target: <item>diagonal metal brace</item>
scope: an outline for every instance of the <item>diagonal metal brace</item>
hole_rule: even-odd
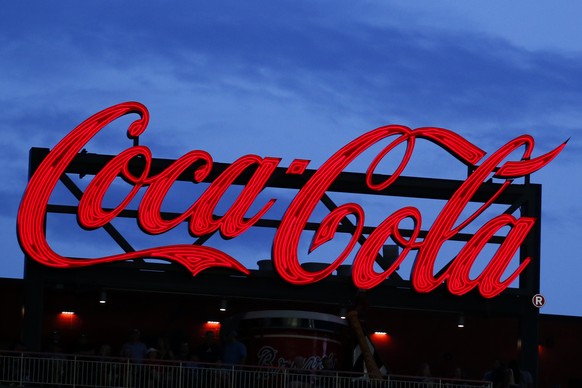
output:
[[[131,245],[122,235],[111,223],[108,223],[103,226],[103,228],[123,250],[127,253],[136,251]],[[62,174],[60,178],[61,181],[70,192],[74,195],[76,199],[80,201],[83,194],[82,190],[77,186],[67,174]]]
[[[332,211],[338,208],[338,207],[328,195],[326,192],[323,196],[320,201],[328,208],[328,210]],[[384,264],[386,264],[383,256],[379,252],[376,255],[376,261],[384,271],[389,267]],[[344,217],[340,223],[345,226],[349,226],[355,228],[355,225],[348,219]],[[358,242],[361,246],[366,242],[367,238],[363,235],[358,236]],[[400,276],[395,270],[390,276],[395,278],[399,280],[403,280],[401,276]],[[353,235],[353,233],[349,233]]]

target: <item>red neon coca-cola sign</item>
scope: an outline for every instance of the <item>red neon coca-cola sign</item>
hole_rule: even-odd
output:
[[[462,137],[446,129],[427,127],[412,130],[403,126],[391,125],[371,130],[347,144],[328,159],[299,191],[286,210],[272,243],[272,259],[275,269],[285,281],[298,285],[314,283],[330,275],[354,249],[363,229],[365,214],[363,208],[356,203],[345,203],[332,210],[322,221],[313,238],[310,252],[333,239],[340,223],[349,214],[357,219],[351,239],[340,254],[326,268],[314,272],[305,270],[300,264],[298,254],[300,237],[317,203],[336,179],[352,161],[375,144],[390,137],[394,138],[373,160],[366,173],[366,185],[373,190],[382,190],[394,183],[410,160],[417,138],[431,141],[475,169],[447,202],[423,239],[418,239],[422,222],[420,211],[415,207],[407,206],[391,214],[375,228],[356,253],[352,269],[352,281],[358,288],[369,289],[375,287],[393,273],[412,250],[417,252],[411,276],[412,285],[419,292],[430,292],[445,282],[451,294],[462,295],[476,288],[485,298],[493,297],[504,291],[523,271],[531,259],[522,260],[517,269],[503,279],[510,262],[536,221],[535,218],[501,214],[489,220],[470,238],[446,270],[438,276],[434,275],[435,260],[442,245],[481,215],[511,183],[513,179],[528,175],[544,167],[560,153],[566,143],[543,155],[532,158],[534,143],[533,137],[525,135],[512,140],[487,157],[485,152]],[[92,180],[83,194],[78,207],[78,222],[85,229],[101,228],[119,215],[142,188],[146,188],[137,211],[137,219],[142,231],[154,235],[164,233],[186,221],[191,235],[202,236],[218,231],[224,238],[236,238],[257,223],[273,205],[277,199],[269,199],[253,216],[247,214],[280,162],[280,158],[244,155],[227,167],[186,211],[172,219],[162,218],[162,202],[173,184],[185,170],[194,166],[193,183],[202,182],[212,170],[213,160],[207,152],[198,150],[188,152],[158,174],[150,174],[152,155],[149,147],[134,145],[115,156]],[[46,240],[45,219],[50,196],[67,167],[90,139],[112,122],[126,115],[135,113],[141,116],[128,127],[128,137],[135,138],[146,130],[149,119],[148,111],[141,103],[129,102],[113,106],[90,117],[61,140],[42,162],[30,180],[23,197],[18,215],[18,236],[23,251],[42,265],[59,268],[72,268],[146,257],[163,259],[182,264],[194,275],[210,267],[226,267],[249,275],[249,270],[233,257],[215,248],[200,245],[182,244],[163,246],[97,258],[67,258],[53,251]],[[492,175],[505,180],[498,191],[469,217],[460,220],[461,214],[482,183]],[[478,255],[489,240],[502,228],[510,228],[505,239],[479,276],[471,279],[470,271]],[[230,208],[221,218],[214,215],[216,206],[227,190],[239,176],[252,167],[254,173]],[[377,253],[389,238],[402,247],[399,257],[383,273],[377,273],[373,267]],[[375,170],[383,159],[396,147],[405,144],[406,151],[398,167],[386,180],[378,182]],[[103,199],[113,181],[120,176],[133,187],[114,209],[102,209]],[[287,174],[301,175],[310,161],[297,159],[287,168]],[[409,237],[403,236],[398,227],[405,220],[411,221],[415,225]],[[129,167],[130,161],[138,156],[143,162],[144,168],[136,175]],[[524,147],[519,160],[506,160],[520,147]]]

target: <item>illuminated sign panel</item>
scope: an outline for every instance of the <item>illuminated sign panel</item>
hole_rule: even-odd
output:
[[[366,185],[373,191],[383,191],[397,180],[412,156],[417,138],[427,140],[441,147],[474,170],[450,198],[422,240],[418,239],[422,222],[420,211],[411,205],[397,210],[377,226],[356,253],[352,271],[354,286],[367,290],[378,285],[394,272],[411,251],[417,251],[411,278],[413,287],[419,292],[430,292],[445,282],[451,294],[462,295],[476,288],[486,298],[494,297],[507,288],[528,265],[529,259],[524,260],[506,279],[501,280],[511,260],[535,223],[536,218],[501,214],[489,220],[473,235],[442,274],[434,275],[436,257],[443,244],[472,222],[493,204],[514,179],[528,175],[544,167],[561,152],[566,143],[543,155],[532,158],[534,143],[533,137],[525,135],[512,140],[488,156],[478,147],[455,133],[445,129],[428,127],[413,130],[403,126],[393,125],[375,129],[353,140],[330,157],[313,175],[299,191],[283,215],[272,245],[272,261],[277,272],[287,282],[299,285],[314,283],[330,275],[354,249],[364,227],[365,211],[356,203],[345,203],[332,210],[322,221],[312,241],[310,252],[333,239],[342,220],[350,214],[357,219],[352,237],[343,250],[325,269],[310,272],[301,266],[298,257],[299,241],[311,214],[330,186],[353,160],[379,142],[388,138],[394,138],[373,160],[366,173]],[[103,227],[119,215],[142,188],[146,188],[137,211],[137,219],[142,231],[153,235],[165,233],[185,221],[193,236],[203,236],[218,231],[224,238],[236,238],[256,224],[275,203],[275,197],[265,202],[254,215],[247,214],[279,164],[280,158],[251,155],[242,156],[224,170],[186,211],[172,219],[162,217],[162,202],[173,184],[184,171],[194,167],[192,182],[198,183],[206,179],[212,170],[213,160],[207,152],[198,150],[188,152],[158,174],[151,174],[152,153],[147,146],[134,145],[115,156],[92,180],[83,194],[78,207],[78,222],[83,228],[92,229]],[[128,102],[105,109],[86,120],[62,139],[46,157],[32,176],[24,194],[18,214],[18,235],[22,250],[33,259],[47,266],[61,268],[73,268],[139,258],[157,258],[179,263],[187,268],[193,275],[212,267],[224,267],[249,274],[249,270],[233,257],[215,248],[200,245],[182,244],[163,246],[98,258],[66,258],[53,251],[47,242],[44,226],[49,199],[62,174],[88,141],[112,122],[128,114],[137,114],[141,116],[128,127],[128,137],[135,138],[146,130],[149,119],[148,110],[138,102]],[[461,214],[480,187],[491,176],[505,180],[497,192],[470,216],[461,219]],[[487,265],[477,277],[471,279],[470,272],[477,257],[487,242],[502,228],[509,228],[509,232]],[[226,213],[219,218],[214,215],[217,204],[237,178],[252,168],[253,175]],[[385,181],[379,181],[375,171],[382,160],[399,144],[405,144],[406,150],[396,170]],[[377,273],[373,267],[378,252],[390,238],[403,248],[397,259],[383,273]],[[120,176],[132,187],[115,209],[103,210],[102,202],[113,181]],[[288,175],[300,175],[306,170],[309,160],[296,159],[287,169]],[[398,227],[406,220],[414,224],[411,236],[404,237]],[[136,157],[142,161],[143,167],[138,174],[128,166]],[[515,151],[523,147],[519,160],[507,160]]]

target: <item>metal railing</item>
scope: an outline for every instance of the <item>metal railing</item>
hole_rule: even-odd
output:
[[[490,382],[462,380],[423,379],[416,377],[390,375],[381,380],[371,380],[365,375],[346,372],[297,370],[278,368],[265,368],[246,366],[232,366],[186,362],[166,362],[155,360],[136,363],[125,359],[121,359],[55,354],[19,353],[7,352],[0,354],[0,386],[38,387],[121,388],[274,388],[430,388],[444,387],[451,388],[491,387]]]

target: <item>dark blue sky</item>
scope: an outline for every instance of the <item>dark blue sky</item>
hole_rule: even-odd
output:
[[[582,7],[573,1],[542,5],[519,1],[509,4],[497,0],[478,5],[455,1],[373,2],[215,2],[211,4],[182,1],[171,2],[61,1],[57,3],[38,1],[5,3],[0,14],[0,159],[2,163],[0,194],[0,241],[6,253],[0,257],[0,276],[22,277],[22,255],[15,236],[15,215],[26,184],[28,149],[33,146],[52,147],[81,121],[105,107],[132,99],[146,104],[152,116],[151,125],[141,141],[152,149],[154,156],[175,158],[194,148],[208,151],[218,161],[232,161],[245,154],[282,157],[284,166],[294,158],[311,159],[316,167],[348,141],[380,125],[397,123],[411,127],[436,126],[452,129],[490,153],[514,137],[527,132],[535,137],[538,155],[571,138],[563,154],[532,178],[543,185],[542,291],[548,300],[543,312],[582,316],[579,248],[582,208],[578,199],[582,167],[580,135],[582,92],[582,27],[577,19]],[[406,173],[410,175],[460,177],[453,161],[436,153],[426,153]],[[90,152],[116,153],[130,145],[121,131],[108,131],[91,143]],[[239,250],[239,255],[267,255],[271,247],[253,243]],[[75,252],[76,242],[55,235],[54,246]],[[100,237],[89,243],[101,247]]]

